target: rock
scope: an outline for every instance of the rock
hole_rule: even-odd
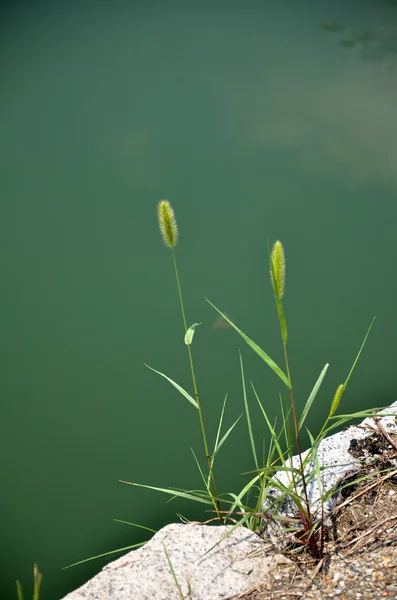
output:
[[[96,576],[77,590],[66,596],[63,600],[182,600],[173,577],[164,550],[164,543],[185,600],[226,600],[264,583],[266,576],[283,564],[292,563],[280,553],[266,555],[264,541],[259,536],[245,528],[238,528],[225,538],[233,526],[209,526],[192,524],[171,524],[162,529],[144,546],[110,563]],[[317,451],[320,463],[325,469],[322,473],[323,493],[335,488],[345,474],[359,470],[363,461],[374,458],[381,442],[390,447],[390,442],[378,428],[373,418],[367,418],[359,425],[350,427],[323,440]],[[397,401],[376,416],[384,430],[394,440],[397,433]],[[320,509],[320,494],[316,478],[309,475],[314,468],[312,460],[305,469],[309,482],[307,488],[313,514]],[[265,533],[272,539],[275,548],[283,548],[285,544],[279,536],[285,533],[282,523],[273,521],[269,524]],[[296,508],[287,496],[278,508],[278,514],[289,517],[296,514]],[[278,490],[274,488],[269,491],[264,507],[265,512],[273,499],[277,499]],[[325,505],[325,518],[334,507],[335,499],[331,496]],[[289,473],[280,471],[276,476],[284,485],[288,485]],[[292,460],[295,467],[300,466],[296,455]],[[390,413],[394,416],[381,417],[381,413]],[[374,444],[374,431],[379,438]],[[302,486],[298,484],[298,491],[302,495]]]
[[[104,567],[102,571],[82,587],[66,596],[63,600],[180,600],[180,596],[168,564],[163,545],[165,545],[174,571],[185,598],[191,600],[223,600],[242,593],[250,588],[263,583],[266,574],[275,569],[278,565],[289,561],[281,555],[265,556],[263,541],[254,533],[245,528],[238,528],[209,552],[232,528],[232,526],[210,526],[195,524],[171,524],[158,531],[146,545],[129,553]]]

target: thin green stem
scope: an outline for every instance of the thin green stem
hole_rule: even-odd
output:
[[[289,389],[294,425],[297,448],[299,459],[302,482],[307,513],[308,524],[309,524],[311,528],[312,522],[310,507],[307,490],[305,473],[302,459],[302,455],[299,431],[297,416],[296,411],[294,395],[289,366],[288,355],[286,345],[286,343],[283,343],[285,362],[286,363],[287,375],[289,383]]]
[[[194,393],[198,408],[200,424],[204,446],[205,454],[208,465],[215,501],[214,506],[222,525],[224,520],[222,514],[216,487],[209,449],[204,424],[201,406],[199,398],[191,349],[190,344],[187,344],[188,353],[193,385]],[[170,248],[172,249],[173,262],[174,266],[181,309],[185,334],[187,330],[187,325],[182,294],[174,248]]]

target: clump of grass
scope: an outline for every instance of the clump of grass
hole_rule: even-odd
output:
[[[253,476],[237,495],[233,492],[218,494],[214,471],[215,459],[239,421],[242,415],[223,433],[223,424],[228,395],[224,399],[212,452],[210,452],[199,394],[191,347],[195,330],[199,323],[195,322],[188,328],[175,252],[179,234],[174,210],[168,200],[158,202],[157,211],[159,227],[164,243],[171,251],[182,318],[192,383],[192,394],[162,372],[151,367],[153,371],[168,381],[197,410],[203,442],[205,461],[205,468],[192,449],[192,453],[204,486],[203,490],[190,490],[163,488],[126,481],[122,483],[150,489],[169,495],[194,501],[212,508],[221,524],[231,520],[234,524],[228,535],[238,526],[244,526],[254,530],[263,529],[263,519],[266,527],[270,522],[281,524],[281,529],[290,533],[296,544],[307,548],[314,559],[322,560],[324,544],[324,505],[335,489],[323,490],[322,477],[325,468],[320,463],[317,452],[318,445],[330,432],[354,419],[371,416],[374,409],[341,415],[336,414],[349,381],[366,342],[374,320],[370,325],[352,366],[344,383],[338,385],[330,406],[328,415],[316,438],[305,426],[310,442],[310,448],[303,454],[301,444],[301,432],[328,370],[328,363],[323,367],[299,415],[297,411],[287,348],[288,344],[288,328],[282,301],[286,290],[286,262],[283,244],[277,239],[269,253],[270,279],[274,294],[284,354],[285,370],[280,367],[264,350],[244,333],[230,318],[207,299],[206,300],[222,318],[264,362],[281,381],[287,390],[287,399],[280,394],[281,425],[278,429],[271,421],[252,381],[251,388],[269,432],[270,443],[260,463],[252,428],[242,355],[239,355],[244,407],[255,470],[251,472]],[[318,485],[321,502],[321,512],[310,504],[307,488],[314,481]],[[292,518],[279,513],[280,505],[285,501],[294,507],[295,514]],[[279,472],[287,475],[287,484],[278,477]],[[294,463],[294,446],[297,450],[298,462]],[[106,553],[120,552],[123,548]],[[84,563],[91,558],[73,564]],[[143,544],[136,544],[129,549]]]
[[[332,430],[355,418],[370,416],[371,410],[338,417],[336,412],[372,326],[372,322],[345,382],[337,387],[327,418],[316,438],[307,430],[311,445],[303,457],[301,442],[301,431],[328,369],[328,363],[324,366],[304,406],[302,413],[298,417],[287,348],[288,342],[287,322],[282,302],[286,287],[286,262],[283,244],[278,239],[269,252],[270,278],[274,294],[284,354],[285,371],[275,363],[271,357],[232,322],[230,318],[208,300],[207,301],[259,356],[280,379],[288,390],[289,406],[280,394],[282,425],[278,431],[272,423],[251,381],[251,387],[270,433],[269,451],[260,466],[251,422],[242,356],[240,362],[244,405],[255,469],[255,475],[238,494],[230,493],[218,495],[214,473],[214,461],[220,449],[236,425],[239,419],[221,436],[227,396],[223,404],[213,451],[210,455],[204,424],[202,407],[199,398],[191,348],[196,322],[188,329],[175,254],[178,232],[174,211],[167,199],[158,203],[158,218],[160,230],[165,244],[171,248],[192,379],[194,397],[162,372],[152,369],[171,383],[198,411],[207,467],[203,468],[192,449],[194,458],[205,486],[205,490],[179,490],[153,487],[130,482],[123,482],[206,504],[212,504],[221,523],[232,518],[236,526],[244,525],[254,530],[259,529],[262,518],[275,520],[284,524],[295,537],[296,543],[307,546],[312,557],[318,560],[322,558],[324,541],[324,515],[323,504],[332,491],[322,491],[322,468],[317,455],[317,448],[322,439]],[[307,487],[315,477],[321,493],[322,509],[320,519],[310,504]],[[285,497],[296,509],[296,525],[291,527],[291,519],[276,513]],[[288,484],[282,483],[277,477],[278,472],[287,472]],[[298,456],[298,467],[294,466],[292,458],[295,445]],[[256,501],[253,506],[246,501],[254,490]],[[277,490],[276,497],[269,495],[270,489]],[[268,510],[263,514],[263,507],[267,499]],[[315,467],[308,472],[308,466],[312,463]],[[221,504],[227,506],[229,510],[221,509]],[[233,515],[243,517],[237,520],[233,519]]]

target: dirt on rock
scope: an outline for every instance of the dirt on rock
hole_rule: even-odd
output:
[[[233,598],[248,600],[294,600],[301,599],[314,600],[338,598],[342,600],[382,600],[386,598],[397,598],[397,462],[397,438],[378,426],[371,435],[363,439],[352,441],[349,452],[361,462],[361,469],[346,475],[339,485],[335,498],[335,507],[331,516],[332,525],[327,529],[323,558],[320,562],[311,558],[306,548],[291,544],[285,552],[286,562],[270,575],[262,585]],[[265,538],[263,550],[267,555],[280,552]]]

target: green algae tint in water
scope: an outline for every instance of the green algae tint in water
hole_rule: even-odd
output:
[[[326,415],[338,382],[343,381],[373,315],[378,315],[374,329],[342,404],[345,412],[391,402],[397,396],[394,364],[396,265],[396,38],[397,9],[387,1],[249,2],[82,2],[13,2],[2,9],[0,47],[2,77],[0,127],[2,196],[0,222],[1,266],[1,498],[2,564],[1,597],[15,598],[14,578],[21,579],[28,597],[34,560],[43,574],[43,600],[57,599],[99,571],[104,560],[63,572],[63,565],[144,539],[143,533],[111,520],[117,518],[159,528],[179,511],[191,519],[209,518],[196,506],[177,502],[165,505],[165,497],[117,483],[120,478],[154,485],[193,488],[201,484],[188,446],[200,453],[201,441],[195,410],[168,383],[144,367],[147,362],[191,392],[186,350],[170,257],[158,236],[155,209],[160,198],[169,198],[176,212],[181,236],[176,250],[189,323],[201,323],[193,344],[200,397],[209,433],[213,438],[225,393],[229,393],[225,428],[243,411],[238,352],[242,342],[230,328],[214,325],[218,316],[204,300],[205,295],[281,365],[282,351],[268,271],[267,245],[281,238],[288,258],[284,306],[288,321],[290,362],[299,410],[325,363],[331,363],[314,411],[305,422],[315,434]],[[223,491],[238,491],[245,480],[239,473],[253,469],[248,434],[242,420],[218,457],[218,480]],[[242,347],[246,374],[275,418],[280,383],[252,352]],[[261,437],[263,424],[250,396],[255,433]]]

